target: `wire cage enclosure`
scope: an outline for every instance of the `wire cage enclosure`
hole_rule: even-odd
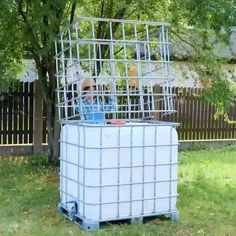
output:
[[[170,114],[175,112],[173,105],[174,94],[171,93],[170,85],[173,80],[171,73],[170,45],[168,38],[168,31],[169,25],[164,23],[124,20],[89,18],[78,18],[75,22],[60,33],[60,38],[55,42],[56,56],[55,54],[59,120],[62,125],[60,141],[60,197],[59,210],[70,219],[78,223],[86,230],[95,230],[99,228],[101,222],[116,220],[127,219],[132,222],[137,219],[142,220],[142,217],[169,214],[172,220],[177,220],[178,212],[176,207],[177,197],[177,164],[178,140],[175,123],[156,121],[160,116]]]
[[[78,18],[77,21],[60,33],[60,38],[55,42],[56,56],[55,54],[56,66],[57,90],[59,113],[59,120],[71,120],[75,119],[81,122],[96,119],[87,116],[82,104],[88,93],[83,91],[85,83],[90,79],[90,86],[94,87],[92,93],[93,99],[97,101],[98,106],[95,108],[91,107],[89,110],[96,116],[99,111],[107,122],[117,119],[128,120],[139,120],[157,118],[163,115],[176,112],[173,105],[174,94],[171,93],[170,84],[174,79],[171,73],[171,44],[168,38],[168,31],[169,25],[165,23],[149,22],[126,20],[105,19],[91,18]]]

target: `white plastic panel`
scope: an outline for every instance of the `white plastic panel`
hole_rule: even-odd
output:
[[[152,124],[132,124],[128,123],[122,126],[109,126],[79,125],[67,124],[62,127],[61,138],[61,160],[60,183],[61,201],[65,206],[68,201],[74,200],[78,202],[78,215],[83,218],[90,219],[96,221],[104,221],[112,219],[116,219],[159,214],[176,210],[177,190],[177,150],[178,142],[176,129],[168,125],[163,126]]]

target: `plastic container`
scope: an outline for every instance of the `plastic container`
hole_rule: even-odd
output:
[[[177,212],[176,206],[177,194],[177,159],[178,141],[176,129],[169,124],[161,123],[127,123],[119,125],[109,125],[75,124],[67,124],[62,127],[60,144],[61,150],[60,165],[60,193],[61,201],[60,205],[69,212],[72,211],[71,207],[71,203],[75,203],[73,210],[77,218],[97,222],[146,216],[169,214]]]

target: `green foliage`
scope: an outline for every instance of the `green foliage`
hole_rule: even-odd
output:
[[[211,29],[215,31],[220,36],[222,27],[227,31],[236,24],[235,10],[234,6],[236,2],[229,0],[224,1],[220,0],[212,0],[208,1],[202,0],[176,0],[171,2],[171,10],[174,14],[173,15],[173,24],[184,24],[184,26],[188,26],[193,27],[199,29],[204,29],[208,30]]]
[[[2,93],[7,92],[9,87],[13,84],[18,81],[17,78],[22,69],[22,67],[20,63],[12,62],[7,62],[5,57],[1,55],[2,53],[0,52],[0,61],[2,61],[2,63],[0,65],[0,76],[1,74],[0,81],[0,92]]]
[[[0,92],[6,92],[11,83],[17,79],[17,75],[21,72],[22,68],[21,58],[22,56],[22,52],[18,45],[20,45],[20,37],[17,33],[18,29],[18,25],[15,19],[11,16],[10,12],[10,8],[6,1],[0,1],[0,7],[1,11],[0,12]],[[10,21],[13,27],[9,27]]]
[[[59,129],[55,127],[57,125],[56,118],[56,111],[55,106],[56,100],[55,91],[56,83],[54,75],[55,71],[54,58],[54,41],[61,28],[70,21],[73,21],[75,11],[79,1],[73,0],[27,0],[13,1],[3,0],[0,4],[0,49],[4,49],[2,56],[0,54],[0,62],[6,73],[1,74],[2,83],[15,76],[13,72],[18,71],[18,67],[23,55],[35,60],[36,67],[38,72],[40,83],[38,83],[42,92],[44,100],[45,100],[47,105],[46,109],[51,115],[47,117],[49,144],[49,158],[52,162],[57,160],[58,141]]]
[[[228,79],[222,76],[221,78],[215,78],[213,79],[211,87],[204,90],[203,93],[203,97],[207,100],[216,105],[217,113],[223,115],[225,111],[228,111],[229,109],[233,104],[235,95],[235,91],[232,90],[231,85]]]
[[[227,122],[231,122],[228,118],[227,112],[234,101],[236,93],[236,88],[235,72],[230,71],[227,67],[227,60],[232,58],[221,59],[215,53],[215,46],[220,43],[226,47],[230,45],[229,39],[230,41],[231,28],[236,25],[235,8],[235,2],[230,0],[224,1],[218,0],[214,1],[194,0],[177,0],[172,2],[170,8],[172,12],[171,22],[174,27],[173,31],[177,45],[180,41],[184,42],[187,53],[186,55],[187,59],[195,62],[194,69],[198,74],[203,86],[206,87],[203,96],[206,100],[212,103],[216,106],[216,112],[215,119],[222,115]],[[176,56],[181,57],[181,54]],[[204,15],[202,12],[204,8]]]
[[[47,170],[50,166],[50,164],[48,160],[48,158],[46,154],[36,154],[38,155],[33,155],[28,157],[27,160],[26,165],[30,170],[31,168],[33,172],[37,172],[42,174],[43,173],[47,172]]]
[[[202,97],[209,102],[215,105],[216,111],[215,118],[218,118],[220,116],[225,116],[227,122],[227,113],[234,103],[236,95],[234,73],[228,69],[227,64],[225,60],[213,55],[211,51],[210,52],[205,50],[200,53],[196,54],[197,57],[195,69],[199,76],[204,88],[203,92]]]

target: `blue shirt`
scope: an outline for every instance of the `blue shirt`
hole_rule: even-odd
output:
[[[81,118],[82,119],[86,120],[87,123],[104,123],[105,121],[105,113],[110,111],[114,111],[115,109],[115,98],[114,96],[110,96],[107,103],[103,102],[101,99],[89,100],[91,99],[81,98],[77,99],[76,103],[77,105],[75,109],[76,113],[79,113]]]

